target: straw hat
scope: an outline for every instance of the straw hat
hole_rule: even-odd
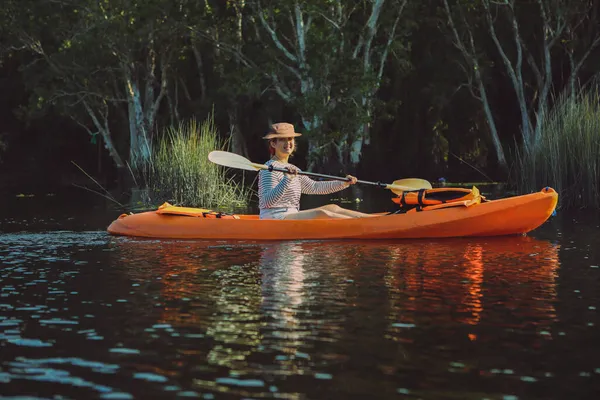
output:
[[[302,135],[294,131],[294,125],[287,123],[277,123],[272,125],[271,130],[267,135],[262,138],[265,139],[282,138],[297,137]]]

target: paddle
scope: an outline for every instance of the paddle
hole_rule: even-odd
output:
[[[233,153],[222,151],[211,151],[208,157],[211,162],[227,167],[252,171],[265,170],[289,173],[287,169],[269,166],[262,164],[254,163],[243,157]],[[404,191],[413,191],[423,189],[432,189],[431,183],[425,180],[417,178],[408,178],[395,181],[391,184],[358,180],[357,183],[372,185],[384,188],[389,189],[396,194],[400,194]],[[348,181],[347,178],[302,171],[298,171],[299,174],[308,176],[333,180]]]

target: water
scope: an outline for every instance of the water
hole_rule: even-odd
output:
[[[0,395],[7,397],[28,396],[47,399],[82,398],[126,399],[131,398],[279,398],[288,399],[345,398],[502,399],[595,398],[600,388],[600,317],[600,254],[597,247],[598,219],[588,214],[558,216],[527,237],[414,241],[254,242],[147,240],[107,236],[103,229],[119,213],[92,199],[76,201],[42,196],[6,200],[0,218]]]

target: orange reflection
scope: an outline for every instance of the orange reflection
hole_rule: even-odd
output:
[[[402,310],[403,320],[411,323],[421,311],[431,312],[437,310],[451,316],[453,320],[472,325],[478,324],[489,302],[494,301],[506,307],[543,318],[552,318],[555,312],[553,304],[556,297],[555,279],[559,265],[558,245],[528,237],[505,237],[482,239],[447,239],[435,241],[399,241],[245,242],[127,240],[118,243],[120,260],[130,278],[143,281],[154,280],[161,286],[163,301],[193,298],[207,291],[214,299],[222,298],[230,287],[245,287],[254,302],[268,309],[270,301],[281,305],[277,316],[292,326],[295,322],[294,311],[302,306],[306,295],[327,295],[321,299],[323,305],[332,301],[360,302],[359,293],[349,293],[345,281],[383,278],[372,285],[383,284],[387,290],[391,309]],[[166,307],[163,312],[163,322],[175,322],[179,320],[181,310]],[[327,287],[327,293],[320,292],[317,286],[306,289],[307,266],[310,270],[310,281]],[[195,324],[195,319],[186,318],[185,324]],[[222,289],[213,286],[215,277]]]
[[[551,323],[555,315],[557,270],[559,266],[558,245],[528,237],[505,237],[484,239],[449,239],[434,241],[374,241],[242,242],[115,240],[121,270],[132,280],[151,283],[162,306],[145,305],[150,313],[158,313],[156,320],[176,327],[199,331],[215,341],[205,356],[211,364],[243,370],[248,367],[248,357],[254,353],[279,355],[277,362],[285,373],[300,373],[309,363],[304,358],[318,342],[332,343],[357,334],[351,329],[366,329],[376,340],[412,341],[410,327],[428,325],[461,325],[468,340],[478,340],[476,327],[485,323],[498,324],[499,309],[511,317],[503,322],[507,326],[519,324],[519,318],[537,323],[541,331]],[[345,355],[328,354],[331,359]],[[374,344],[365,341],[364,347]]]
[[[481,245],[476,245],[471,247],[467,247],[465,254],[466,274],[467,278],[470,283],[468,286],[468,295],[463,299],[462,303],[466,312],[471,314],[471,318],[469,318],[464,322],[474,325],[478,323],[480,319],[480,315],[483,309],[482,304],[482,288],[484,268],[483,261],[483,249]]]
[[[557,295],[555,280],[559,266],[558,245],[528,237],[506,237],[476,240],[468,239],[451,239],[432,242],[424,242],[419,247],[413,243],[395,247],[385,281],[392,299],[402,299],[393,301],[391,319],[403,321],[398,325],[415,324],[424,318],[429,317],[439,322],[444,319],[470,325],[478,325],[486,315],[486,308],[499,307],[547,326],[552,322],[556,312],[554,306]],[[469,340],[477,340],[476,333],[468,333]]]

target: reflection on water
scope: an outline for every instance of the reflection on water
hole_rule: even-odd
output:
[[[18,395],[119,398],[174,397],[218,398],[226,394],[236,397],[317,398],[386,398],[401,394],[424,398],[498,398],[512,396],[584,395],[597,386],[600,365],[596,365],[598,345],[590,345],[597,319],[598,295],[587,291],[586,281],[561,277],[563,244],[526,237],[483,239],[450,239],[437,241],[255,242],[161,241],[108,237],[101,231],[2,234],[0,281],[0,379],[3,395]],[[600,270],[589,267],[584,279],[598,282]],[[586,342],[586,354],[572,350]],[[559,356],[570,351],[568,365]],[[563,386],[565,380],[578,385]]]
[[[556,280],[559,264],[558,254],[559,246],[525,237],[514,238],[488,239],[484,241],[467,241],[460,239],[425,244],[414,251],[395,249],[392,256],[394,268],[389,268],[386,283],[391,293],[396,293],[402,300],[399,306],[404,317],[412,322],[427,313],[449,315],[458,322],[475,326],[486,316],[488,309],[496,304],[513,311],[511,317],[521,317],[521,313],[530,313],[528,323],[532,322],[532,318],[550,324],[555,316]],[[475,339],[477,335],[471,335],[471,339]],[[508,290],[496,290],[504,287]]]

